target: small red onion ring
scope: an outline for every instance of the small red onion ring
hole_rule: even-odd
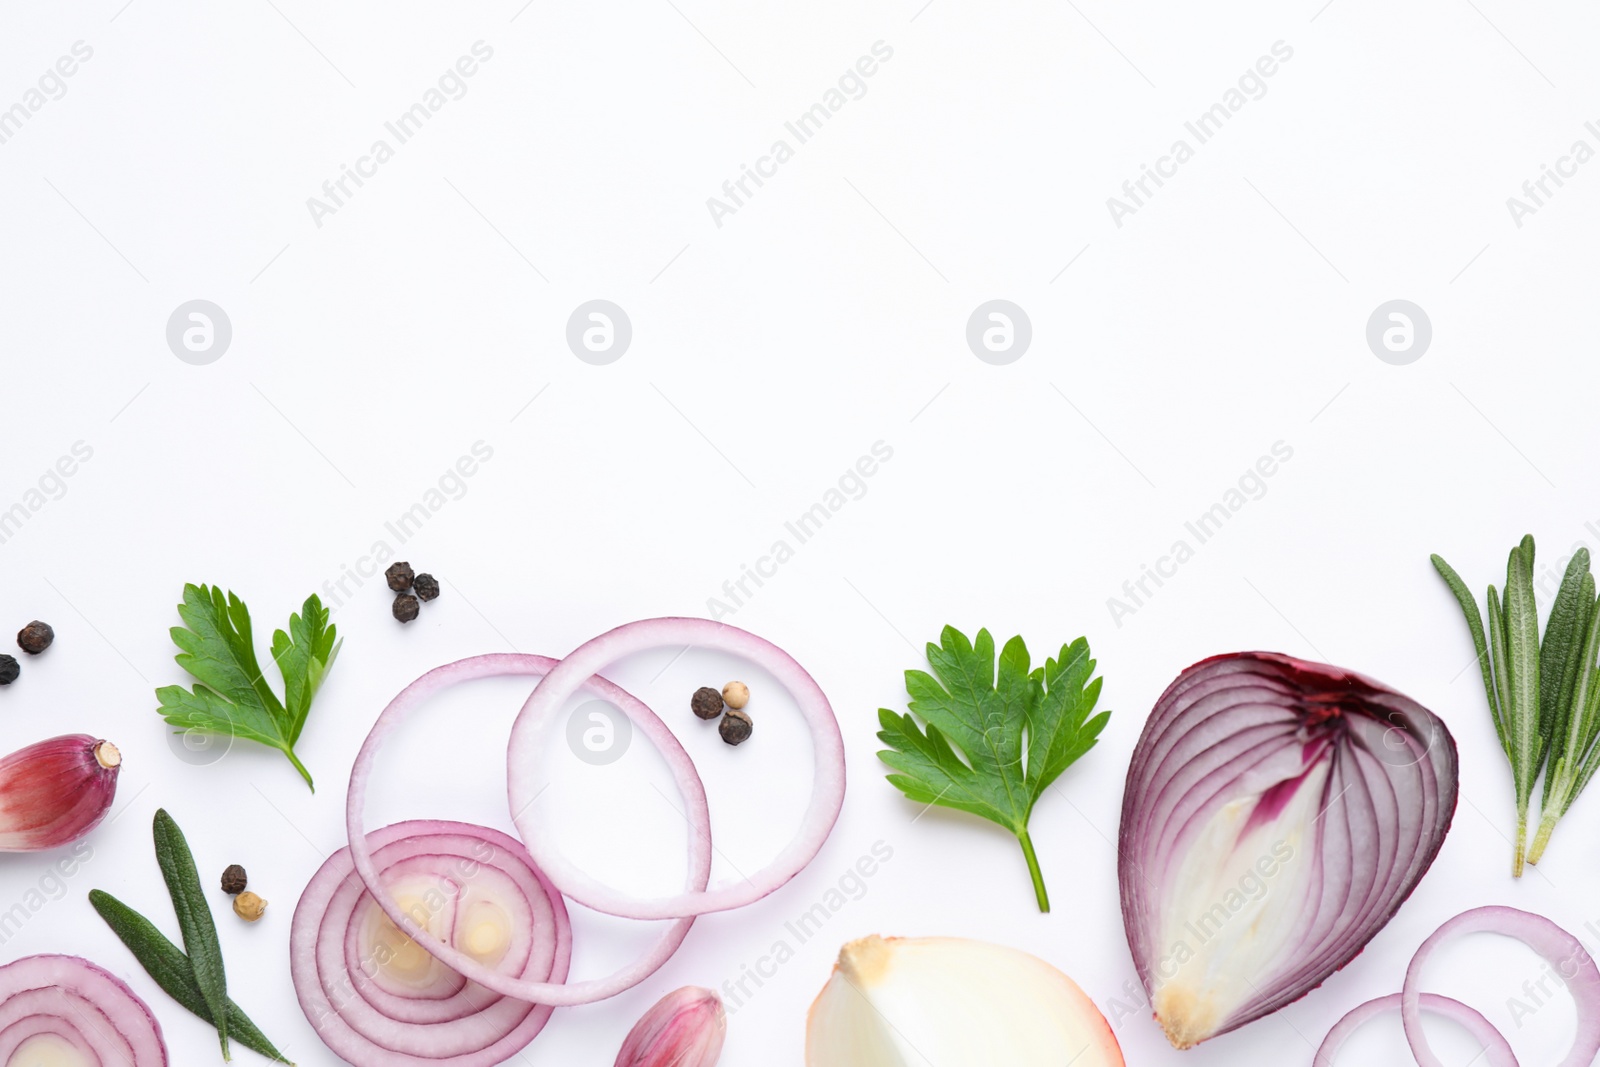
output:
[[[373,898],[355,875],[348,848],[331,856],[309,883],[296,910],[291,931],[291,972],[302,1009],[324,1043],[342,1058],[361,1067],[448,1063],[456,1067],[490,1067],[518,1054],[543,1028],[554,1009],[496,995],[463,982],[445,999],[426,997],[411,1000],[384,989],[376,974],[383,961],[350,954],[366,909],[375,908]],[[459,908],[474,890],[497,889],[494,899],[517,910],[514,945],[500,965],[542,980],[563,981],[571,958],[571,929],[561,895],[535,870],[519,842],[497,831],[461,823],[416,820],[387,827],[368,835],[382,874],[426,874],[455,887],[438,908]]]
[[[1420,1008],[1445,1017],[1466,1029],[1482,1046],[1488,1056],[1484,1061],[1486,1067],[1518,1067],[1518,1063],[1506,1039],[1492,1023],[1475,1009],[1449,997],[1425,993],[1420,995]],[[1336,1055],[1349,1035],[1372,1018],[1390,1011],[1402,1010],[1402,994],[1396,993],[1371,1000],[1351,1010],[1332,1028],[1315,1054],[1313,1067],[1334,1067]]]
[[[828,839],[842,807],[845,790],[845,757],[840,727],[825,695],[809,673],[786,652],[762,638],[730,625],[697,618],[656,618],[622,625],[584,644],[558,663],[533,691],[513,726],[508,756],[508,792],[516,828],[538,866],[563,893],[575,902],[603,913],[634,919],[673,919],[735,909],[761,899],[788,882],[811,862]],[[565,701],[609,665],[628,656],[668,645],[686,645],[732,653],[768,670],[794,698],[810,730],[814,748],[815,780],[811,799],[797,835],[767,868],[739,882],[708,891],[703,884],[673,897],[643,899],[617,891],[590,877],[561,855],[530,808],[539,791],[536,756],[548,742],[557,713]],[[695,794],[699,781],[692,762],[660,719],[646,707],[636,702],[621,705],[636,727],[660,749],[691,811],[705,805]]]
[[[98,1067],[166,1067],[169,1061],[160,1026],[147,1005],[122,981],[88,960],[66,955],[36,955],[19,959],[0,968],[0,1062],[8,1062],[27,1041],[48,1035],[73,1046],[86,1063]]]
[[[1458,934],[1480,932],[1496,933],[1521,941],[1548,962],[1565,983],[1577,1006],[1577,1028],[1569,1054],[1556,1067],[1590,1067],[1600,1049],[1600,969],[1583,945],[1575,937],[1547,918],[1508,907],[1492,906],[1468,910],[1445,923],[1419,947],[1408,968],[1401,998],[1401,1012],[1407,1038],[1419,1067],[1443,1067],[1442,1061],[1432,1052],[1421,1024],[1419,983],[1422,969],[1440,943]],[[1517,1067],[1514,1056],[1506,1067]]]
[[[547,657],[505,653],[473,657],[433,669],[416,680],[393,699],[377,719],[353,765],[347,800],[347,826],[350,858],[357,876],[390,920],[430,954],[467,979],[504,996],[548,1006],[567,1006],[597,1002],[631,988],[652,975],[677,951],[693,922],[693,917],[677,918],[640,959],[604,978],[572,983],[527,980],[495,971],[422,929],[382,885],[363,823],[366,792],[376,757],[385,737],[416,706],[435,693],[460,682],[494,676],[548,675],[559,663]],[[669,764],[688,768],[689,779],[680,779],[691,824],[689,840],[689,887],[701,891],[709,882],[712,855],[709,816],[703,786],[677,739],[639,699],[598,675],[581,680],[581,686],[620,707],[661,749]]]

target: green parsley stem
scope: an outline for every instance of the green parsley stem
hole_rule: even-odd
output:
[[[1036,853],[1029,832],[1025,828],[1017,835],[1023,851],[1033,883],[1040,912],[1050,913],[1050,905],[1048,895]]]

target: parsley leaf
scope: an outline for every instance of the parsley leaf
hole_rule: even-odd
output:
[[[934,675],[916,669],[905,672],[911,715],[880,708],[881,742],[890,747],[878,757],[895,772],[886,777],[912,801],[970,812],[1005,827],[1018,837],[1029,867],[1040,911],[1049,912],[1048,896],[1028,830],[1029,817],[1037,800],[1067,767],[1094,746],[1109,717],[1109,710],[1089,718],[1101,692],[1102,678],[1091,679],[1096,665],[1084,637],[1062,647],[1058,657],[1033,670],[1022,637],[1013,637],[1000,652],[997,673],[994,641],[987,630],[979,630],[975,643],[951,626],[944,627],[940,645],[927,645],[927,656]]]
[[[340,649],[336,626],[329,625],[329,613],[315,593],[306,600],[299,614],[291,615],[288,632],[277,630],[272,637],[272,655],[285,682],[285,698],[281,702],[265,679],[257,659],[248,607],[234,594],[215,587],[187,584],[178,610],[185,626],[171,628],[172,641],[182,650],[174,659],[199,682],[190,691],[176,685],[157,689],[158,711],[171,726],[253,741],[281,750],[314,791],[312,776],[293,752],[316,694]]]

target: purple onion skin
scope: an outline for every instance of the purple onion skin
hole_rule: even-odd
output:
[[[114,744],[83,734],[61,736],[33,744],[0,759],[0,852],[25,852],[47,850],[73,843],[93,830],[107,816],[114,799],[122,757]]]
[[[1437,855],[1451,824],[1457,801],[1458,761],[1455,743],[1440,718],[1403,694],[1352,671],[1269,652],[1243,652],[1210,657],[1181,672],[1153,708],[1131,760],[1125,788],[1119,844],[1119,876],[1124,924],[1136,968],[1159,1021],[1175,1047],[1186,1048],[1254,1021],[1304,996],[1353,959],[1408,898]],[[1318,931],[1283,955],[1289,962],[1260,977],[1259,993],[1212,1024],[1195,1027],[1159,1015],[1158,988],[1181,973],[1157,975],[1168,946],[1160,945],[1158,894],[1168,889],[1167,877],[1194,845],[1193,838],[1225,804],[1244,798],[1257,804],[1239,835],[1281,813],[1292,802],[1311,803],[1320,814],[1306,825],[1305,849],[1321,877],[1304,922],[1318,924]],[[1387,844],[1388,848],[1340,849],[1364,829]],[[1323,772],[1320,797],[1295,795]],[[1230,789],[1247,766],[1252,786]],[[1199,913],[1211,902],[1192,901]],[[1283,769],[1274,786],[1264,781]]]

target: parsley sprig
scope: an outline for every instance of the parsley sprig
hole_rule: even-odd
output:
[[[174,685],[158,689],[159,712],[171,726],[249,740],[281,750],[314,791],[313,778],[294,752],[315,696],[342,645],[318,596],[308,597],[300,613],[291,615],[288,631],[276,630],[270,650],[286,686],[281,702],[267,682],[257,660],[248,608],[235,594],[213,587],[187,584],[178,610],[185,626],[171,628],[172,639],[182,651],[174,659],[199,682],[191,691]]]
[[[951,626],[944,627],[940,645],[928,644],[927,657],[934,674],[915,669],[905,672],[910,714],[880,709],[880,740],[889,748],[878,757],[894,771],[887,779],[913,801],[965,811],[1004,826],[1018,838],[1030,871],[1040,911],[1049,912],[1048,894],[1027,825],[1036,801],[1066,768],[1094,746],[1110,715],[1109,710],[1090,717],[1102,688],[1084,637],[1062,647],[1059,656],[1034,669],[1022,637],[1013,637],[1000,652],[997,666],[994,641],[987,630],[979,630],[975,643]]]

